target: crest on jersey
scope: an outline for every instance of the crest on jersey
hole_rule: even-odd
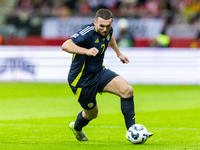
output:
[[[88,106],[90,108],[92,108],[94,105],[94,103],[89,103]]]
[[[76,33],[73,35],[71,36],[74,38],[76,38],[80,35]]]
[[[107,35],[107,40],[110,40],[110,34]]]

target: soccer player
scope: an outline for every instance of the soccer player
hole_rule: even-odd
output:
[[[98,107],[96,97],[97,92],[105,92],[112,93],[119,96],[121,99],[121,110],[124,116],[127,130],[131,125],[135,124],[135,117],[133,95],[133,88],[120,76],[114,72],[109,69],[104,67],[103,63],[104,55],[108,45],[114,50],[117,56],[121,61],[123,63],[128,63],[129,61],[127,57],[121,53],[118,47],[115,39],[113,35],[113,30],[112,26],[113,18],[112,12],[107,9],[101,9],[97,11],[95,18],[92,23],[85,26],[78,31],[62,44],[62,50],[73,54],[72,62],[68,76],[68,81],[70,86],[78,101],[83,109],[78,115],[76,121],[69,124],[70,129],[71,129],[76,137],[80,141],[87,141],[88,139],[82,128],[88,124],[91,120],[96,118],[98,114]],[[153,135],[150,132],[149,136]]]

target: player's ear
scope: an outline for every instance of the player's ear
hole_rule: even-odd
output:
[[[96,20],[94,18],[93,22],[96,27]]]

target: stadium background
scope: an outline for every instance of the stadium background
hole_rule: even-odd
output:
[[[114,20],[113,25],[115,38],[118,40],[120,35],[119,32],[120,28],[118,23],[121,18],[127,18],[130,31],[133,37],[132,41],[134,42],[133,47],[120,47],[121,50],[129,56],[130,64],[126,65],[121,64],[114,58],[115,54],[108,48],[105,61],[106,66],[114,70],[127,80],[130,84],[200,84],[200,72],[199,33],[200,28],[199,23],[200,5],[199,1],[193,0],[126,0],[113,0],[109,1],[99,0],[25,0],[18,1],[14,0],[1,0],[0,7],[1,14],[0,19],[0,33],[2,38],[0,56],[0,80],[3,81],[58,82],[66,82],[66,77],[68,72],[71,59],[71,55],[61,51],[61,47],[62,43],[81,27],[85,24],[90,23],[94,18],[96,10],[100,8],[106,8],[111,9],[114,15]],[[149,46],[154,38],[164,29],[166,30],[166,34],[170,39],[170,46],[166,48],[155,47]]]
[[[0,0],[0,35],[1,33],[0,59],[0,149],[18,150],[16,149],[25,150],[43,149],[50,150],[61,149],[74,150],[78,149],[87,150],[101,149],[118,150],[142,150],[156,149],[168,150],[199,149],[200,145],[199,123],[200,95],[200,62],[199,39],[199,16],[200,4],[198,0]],[[122,18],[128,19],[132,34],[134,35],[134,47],[120,47],[121,51],[130,58],[130,64],[122,64],[110,48],[108,48],[106,54],[105,65],[118,73],[128,81],[134,87],[135,102],[136,122],[145,125],[149,131],[154,133],[154,136],[147,140],[144,145],[133,145],[125,139],[125,134],[126,130],[124,124],[123,115],[121,114],[119,97],[114,95],[105,93],[97,95],[99,111],[99,116],[86,127],[84,129],[89,138],[88,142],[81,143],[77,141],[67,126],[71,121],[76,119],[77,113],[81,111],[81,108],[66,82],[67,74],[71,60],[71,55],[61,50],[62,43],[68,38],[70,34],[84,23],[90,23],[93,18],[97,9],[106,7],[112,10],[115,18],[113,24],[118,41],[118,20]],[[166,48],[156,47],[149,47],[151,40],[166,26],[166,32],[171,41],[170,47]]]
[[[171,37],[171,47],[199,47],[199,39],[198,41],[200,27],[199,26],[199,20],[200,2],[197,0],[108,0],[110,1],[102,0],[58,0],[60,1],[52,0],[0,0],[0,10],[1,14],[0,19],[0,33],[3,37],[3,45],[56,45],[60,46],[65,39],[55,37],[50,39],[43,38],[41,37],[43,30],[42,28],[44,20],[51,17],[58,18],[60,20],[73,17],[94,17],[96,10],[100,8],[108,8],[113,11],[114,17],[118,18],[123,17],[131,19],[154,20],[161,20],[164,22],[163,26],[166,26],[166,30],[167,34]],[[145,47],[149,46],[149,41],[151,37],[146,37],[143,36],[135,38],[135,47]],[[162,30],[159,28],[154,28],[154,30]],[[74,22],[75,25],[80,22]]]

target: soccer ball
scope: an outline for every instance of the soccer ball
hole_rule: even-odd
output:
[[[148,138],[148,131],[144,125],[139,124],[135,124],[131,126],[128,130],[126,134],[126,137],[131,143],[136,144],[141,144],[145,143]]]

